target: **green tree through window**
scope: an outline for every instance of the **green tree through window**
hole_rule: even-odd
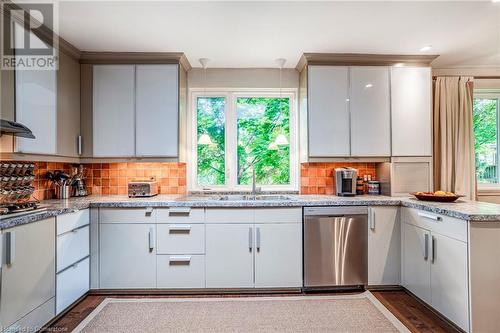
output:
[[[290,142],[289,125],[289,98],[271,98],[253,97],[251,98],[238,98],[236,107],[237,113],[237,123],[238,143],[237,147],[238,159],[238,184],[249,185],[252,180],[252,168],[255,167],[256,177],[256,183],[263,185],[285,185],[290,184],[290,145],[272,145],[278,135],[283,134]]]
[[[490,98],[474,98],[473,111],[473,117],[475,144],[475,150],[476,170],[477,178],[479,183],[498,183],[498,158],[497,154],[498,118],[498,99]]]
[[[213,145],[197,145],[197,180],[199,185],[225,185],[225,104],[226,102],[224,97],[197,97],[197,139],[204,133],[209,135],[212,141]]]
[[[197,186],[227,186],[250,185],[252,181],[252,173],[255,168],[257,185],[291,185],[290,124],[290,97],[246,97],[233,95],[231,99],[233,105],[227,105],[226,97],[215,97],[201,96],[196,98],[197,162]],[[225,142],[226,136],[231,142]],[[237,167],[233,172],[232,167]]]

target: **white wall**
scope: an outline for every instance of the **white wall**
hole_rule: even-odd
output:
[[[204,73],[203,69],[198,68],[188,71],[188,88],[254,88],[279,88],[279,69],[241,68],[215,68],[206,70],[206,85],[204,78]],[[282,69],[282,88],[294,88],[298,89],[299,85],[299,74],[297,70],[293,69]]]

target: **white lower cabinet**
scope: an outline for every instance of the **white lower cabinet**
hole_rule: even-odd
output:
[[[154,288],[177,289],[218,288],[300,288],[302,284],[302,208],[209,208],[205,209],[183,207],[174,209],[150,208],[146,211],[139,209],[119,209],[99,208],[99,268],[99,289],[134,289]]]
[[[399,217],[399,207],[383,206],[378,207],[369,207],[368,250],[368,285],[372,286],[393,285],[400,285],[401,259],[401,233]]]
[[[240,210],[234,209],[218,209],[211,212],[207,208],[207,216],[220,216],[225,223],[217,224],[217,220],[213,218],[207,219],[211,223],[206,225],[206,288],[243,288],[302,287],[302,239],[301,208],[295,208],[285,209],[281,208],[276,210],[270,209]],[[248,215],[253,218],[249,221],[258,221],[263,223],[240,223],[248,219]],[[229,219],[235,223],[226,223]]]
[[[57,273],[89,255],[89,248],[90,244],[89,237],[90,235],[89,231],[90,229],[88,224],[87,226],[78,227],[64,234],[57,236]]]
[[[255,246],[256,250],[255,255],[255,287],[261,288],[280,287],[302,287],[302,225],[297,223],[285,223],[281,224],[255,224]]]
[[[434,308],[466,332],[470,331],[469,297],[468,250],[466,230],[467,221],[460,220],[409,208],[403,208],[403,286]]]
[[[254,228],[253,224],[206,224],[206,288],[250,288],[254,286],[253,269],[253,248]]]
[[[425,246],[430,236],[428,231],[419,227],[405,223],[404,228],[403,266],[403,285],[410,291],[425,302],[430,304],[431,298],[430,267],[428,253],[428,246]]]
[[[127,288],[156,288],[156,243],[155,239],[156,228],[156,224],[108,223],[100,223],[99,259],[100,288],[104,289]]]
[[[56,273],[56,315],[60,313],[75,302],[89,290],[90,282],[90,227],[89,208],[75,212],[57,216],[56,221],[56,231],[57,235],[56,242],[57,256]]]
[[[458,326],[467,331],[469,329],[468,308],[468,280],[467,257],[467,244],[449,237],[434,233],[431,236],[434,244],[433,257],[431,257],[431,289],[432,293],[431,304],[434,308],[458,325]]]
[[[157,255],[157,288],[173,288],[177,289],[188,288],[205,288],[205,259],[204,255]]]
[[[157,224],[157,238],[158,242],[157,249],[157,254],[204,254],[205,250],[205,224]]]
[[[2,246],[3,250],[1,270],[0,319],[0,327],[8,331],[33,331],[47,323],[54,315],[55,279],[55,218],[51,218],[3,230],[2,235]]]
[[[68,267],[63,271],[57,274],[56,283],[56,315],[60,313],[77,300],[89,290],[89,276],[90,260],[88,256],[87,258],[75,263],[71,266]]]

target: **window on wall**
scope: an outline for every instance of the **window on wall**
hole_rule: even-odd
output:
[[[475,144],[475,150],[476,172],[478,183],[487,186],[486,184],[499,184],[498,147],[499,120],[500,96],[500,91],[496,92],[485,92],[477,91],[474,96],[473,107],[473,117]]]
[[[197,135],[199,143],[197,146],[197,183],[203,186],[220,185],[225,185],[225,109],[226,101],[224,97],[198,97],[196,100]]]
[[[298,166],[296,149],[294,92],[273,93],[247,93],[240,91],[209,95],[193,92],[193,107],[195,135],[192,136],[193,155],[191,166],[190,189],[208,188],[212,189],[245,190],[251,187],[253,175],[255,171],[256,184],[264,189],[287,189],[294,190],[298,188],[297,182]]]

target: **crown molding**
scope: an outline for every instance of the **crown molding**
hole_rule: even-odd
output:
[[[429,67],[432,61],[438,57],[438,55],[406,55],[384,54],[370,54],[348,53],[304,53],[299,60],[296,66],[297,71],[302,71],[306,65],[325,65],[354,66],[358,65],[363,66],[392,66],[398,64],[403,64],[409,66],[418,66]]]
[[[180,52],[87,52],[83,51],[79,60],[81,64],[179,64],[187,70],[191,69],[191,66],[184,53]]]

